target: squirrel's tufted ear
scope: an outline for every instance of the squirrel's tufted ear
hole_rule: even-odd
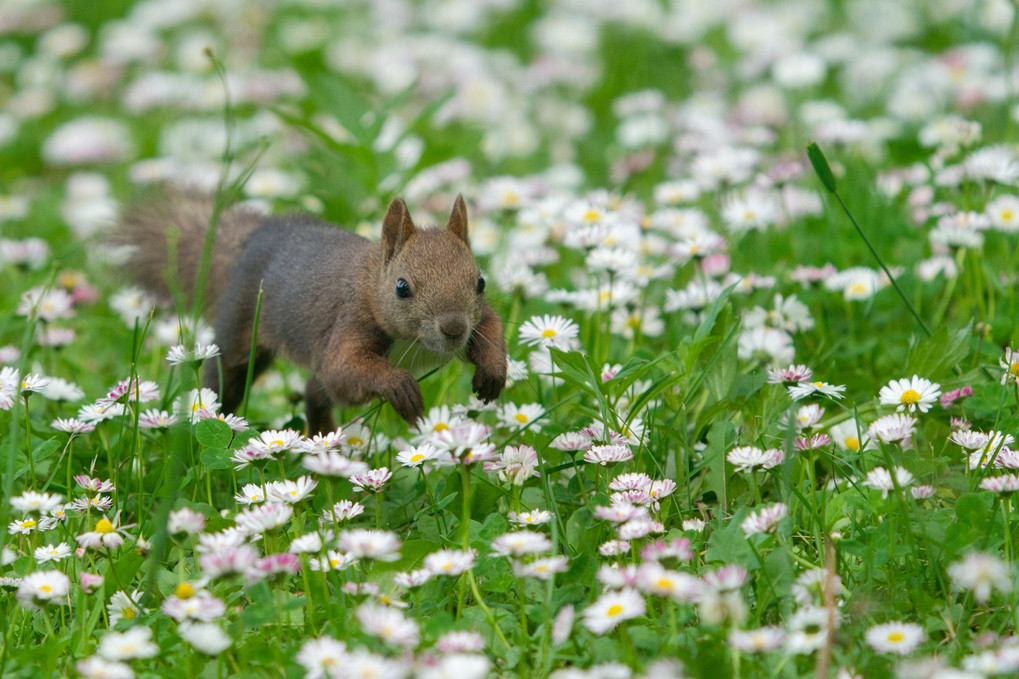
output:
[[[468,224],[467,208],[464,200],[462,194],[457,195],[447,227],[447,229],[460,239],[469,247]]]
[[[382,240],[384,255],[384,262],[388,263],[393,256],[401,249],[411,234],[415,231],[415,227],[411,219],[406,205],[402,199],[396,198],[390,204],[383,221]]]

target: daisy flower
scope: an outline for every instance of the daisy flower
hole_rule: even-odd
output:
[[[642,616],[646,613],[646,605],[642,596],[634,589],[627,587],[619,590],[607,592],[584,610],[584,625],[593,633],[600,636],[610,631],[626,620]]]
[[[305,679],[324,679],[337,675],[340,668],[344,667],[347,659],[347,652],[345,643],[326,636],[306,640],[296,656],[296,661],[306,670]]]
[[[524,428],[529,426],[545,413],[545,409],[540,403],[534,403],[518,405],[511,403],[507,403],[499,407],[497,416],[500,426],[510,429]]]
[[[140,428],[149,429],[167,429],[178,421],[178,417],[174,414],[172,414],[165,410],[149,409],[139,414],[139,424]]]
[[[765,450],[752,446],[742,446],[732,449],[727,455],[727,460],[734,465],[736,471],[741,472],[752,471],[756,468],[765,469],[773,468],[784,461],[784,454],[782,450],[775,448]]]
[[[317,485],[317,481],[308,475],[303,475],[295,480],[284,480],[267,484],[267,494],[270,500],[292,504],[301,501],[310,495]]]
[[[812,370],[804,364],[792,364],[785,368],[769,368],[767,382],[773,384],[781,384],[786,383],[797,384],[809,382],[813,375]]]
[[[363,558],[389,562],[398,560],[401,543],[397,535],[391,531],[360,529],[352,529],[340,533],[338,537],[338,545],[340,550],[353,555],[358,558]]]
[[[926,413],[938,400],[941,394],[940,385],[915,375],[908,379],[904,378],[893,380],[880,389],[879,396],[880,405],[895,405],[897,411],[907,410],[911,412],[918,410],[922,413]]]
[[[347,500],[342,500],[335,503],[332,508],[324,510],[323,514],[326,520],[330,522],[335,521],[342,521],[351,519],[363,513],[366,508],[360,503]]]
[[[397,609],[372,603],[364,603],[357,608],[355,613],[363,631],[368,634],[375,636],[390,645],[409,649],[417,646],[420,640],[420,629],[416,622],[408,619]]]
[[[444,549],[430,554],[425,557],[423,564],[424,569],[435,575],[456,576],[474,567],[475,561],[475,556],[473,552],[458,550]]]
[[[244,484],[240,493],[234,496],[235,500],[240,504],[254,504],[264,502],[266,495],[264,488],[256,484]]]
[[[980,552],[970,552],[961,561],[950,564],[947,570],[954,586],[961,589],[972,591],[976,602],[985,603],[990,597],[993,588],[1003,592],[1010,592],[1013,587],[1013,567],[994,555]]]
[[[507,446],[500,455],[498,460],[485,462],[483,466],[484,470],[490,472],[497,472],[500,481],[512,483],[521,487],[529,478],[541,476],[537,470],[538,462],[537,453],[533,447],[525,445],[519,446]]]
[[[208,655],[215,656],[230,647],[234,640],[215,623],[208,622],[185,621],[178,625],[177,632],[180,637],[197,650]]]
[[[136,602],[140,601],[141,594],[138,590],[134,590],[129,597],[124,591],[117,591],[111,596],[106,608],[111,627],[115,626],[118,621],[122,618],[129,620],[134,620],[140,615],[148,612],[147,609],[142,609]]]
[[[197,362],[201,362],[219,355],[220,351],[219,347],[215,344],[204,344],[197,341],[190,350],[183,345],[175,345],[168,350],[166,357],[167,362],[171,365],[180,365],[186,363]]]
[[[878,652],[905,655],[916,649],[925,639],[926,635],[923,627],[914,623],[896,622],[891,622],[874,626],[868,629],[865,634],[865,639],[868,645]]]
[[[896,413],[878,418],[867,429],[867,434],[869,438],[877,440],[883,443],[906,442],[913,436],[917,422],[916,418],[900,413]]]
[[[785,633],[781,628],[770,626],[749,630],[741,630],[735,629],[731,630],[728,639],[729,645],[745,653],[761,653],[771,651],[781,647],[785,640]]]
[[[16,596],[24,608],[35,609],[38,605],[53,602],[60,603],[62,599],[66,597],[70,586],[70,581],[67,575],[57,570],[37,571],[24,576],[18,586],[16,592]]]
[[[164,613],[178,622],[186,620],[196,620],[206,622],[210,622],[221,617],[226,611],[226,607],[223,601],[204,590],[195,591],[194,587],[187,583],[183,583],[177,586],[174,594],[163,601],[160,610]]]
[[[861,444],[861,432],[866,432],[866,428],[858,425],[857,420],[851,419],[839,423],[830,427],[828,431],[829,436],[839,448],[856,452],[867,449],[874,449],[874,442],[869,438],[863,435],[863,440]]]
[[[609,445],[596,445],[591,447],[585,454],[583,459],[587,462],[605,466],[610,463],[630,460],[634,458],[633,452],[627,445],[617,444],[611,444]]]
[[[540,317],[535,316],[522,324],[519,330],[519,336],[521,343],[527,346],[553,347],[567,351],[574,349],[576,345],[576,339],[579,333],[579,326],[571,320],[558,316],[546,315]]]
[[[799,400],[808,396],[817,394],[831,398],[840,399],[844,397],[846,386],[842,385],[832,385],[826,382],[820,381],[808,382],[804,381],[787,387],[788,393],[793,400]]]
[[[428,443],[423,444],[401,451],[396,455],[396,459],[402,466],[409,467],[420,467],[426,462],[436,459],[443,452]]]
[[[71,555],[72,549],[70,545],[65,543],[60,543],[56,545],[50,544],[37,548],[34,552],[34,556],[37,562],[41,564],[53,561],[60,561]]]
[[[260,505],[255,505],[241,511],[234,518],[236,525],[248,535],[259,534],[277,527],[281,526],[289,521],[295,511],[289,504],[274,502]]]
[[[515,576],[520,577],[532,577],[542,580],[548,580],[558,573],[566,571],[568,567],[568,559],[564,556],[551,556],[547,557],[540,557],[528,563],[522,563],[514,560],[512,567]]]
[[[324,453],[339,447],[343,439],[343,432],[341,428],[325,434],[315,434],[310,438],[302,439],[295,443],[292,449],[295,452],[310,454],[314,455]]]
[[[788,513],[788,507],[783,503],[779,502],[765,507],[760,510],[749,515],[741,524],[741,529],[747,537],[759,533],[770,533],[774,531],[778,524]]]
[[[117,517],[112,521],[104,516],[97,522],[93,531],[82,533],[75,538],[81,547],[98,549],[103,547],[113,549],[120,547],[124,542],[124,538],[120,531],[124,528],[117,525]]]
[[[794,416],[793,423],[798,431],[800,431],[814,427],[820,421],[826,409],[816,404],[809,404],[799,408]]]
[[[392,478],[392,474],[387,467],[382,467],[377,469],[369,469],[366,473],[350,475],[349,479],[353,485],[353,489],[358,492],[364,491],[377,492]]]
[[[869,472],[862,484],[863,485],[882,492],[882,498],[887,498],[889,492],[895,488],[896,482],[900,489],[912,484],[913,476],[909,471],[902,467],[894,466],[895,478],[894,482],[891,473],[882,467],[877,467]]]
[[[152,630],[144,626],[134,626],[123,632],[107,631],[101,639],[97,650],[98,654],[107,660],[116,661],[138,658],[147,658],[154,657],[159,651],[159,647],[152,640]]]
[[[553,516],[551,512],[544,510],[532,510],[527,512],[509,512],[508,517],[510,522],[523,525],[539,525],[551,522]]]
[[[351,459],[345,454],[335,450],[329,450],[324,453],[304,455],[301,460],[304,467],[320,475],[348,478],[356,474],[362,474],[368,471],[369,467],[366,463]]]
[[[128,664],[106,660],[97,654],[76,662],[75,667],[76,671],[87,679],[134,679],[135,675],[134,671]]]
[[[1019,490],[1019,474],[1012,474],[987,477],[981,480],[980,487],[991,492],[1006,493],[1011,493]]]
[[[1013,351],[1010,347],[1006,347],[1003,358],[999,358],[999,366],[1004,370],[1000,381],[1001,385],[1005,385],[1010,380],[1014,382],[1019,381],[1019,352]]]
[[[10,499],[11,506],[15,509],[26,513],[30,512],[47,513],[54,509],[62,504],[62,497],[58,495],[49,493],[41,493],[34,491],[26,491],[20,495],[14,497]]]
[[[530,531],[518,531],[501,535],[492,540],[491,546],[493,555],[500,556],[516,556],[540,554],[551,550],[552,546],[551,540],[543,534]]]

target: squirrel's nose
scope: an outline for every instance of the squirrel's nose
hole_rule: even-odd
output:
[[[453,318],[446,318],[441,321],[439,326],[442,333],[447,339],[454,340],[463,336],[467,330],[467,322],[462,318],[455,317]]]

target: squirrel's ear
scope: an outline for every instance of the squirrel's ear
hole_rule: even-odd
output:
[[[415,227],[411,219],[406,205],[402,199],[396,198],[390,204],[383,221],[382,238],[384,253],[384,261],[388,262],[402,247],[411,234],[415,231]]]
[[[466,205],[461,193],[456,198],[449,221],[447,225],[447,229],[464,242],[469,248],[468,223],[468,218]]]

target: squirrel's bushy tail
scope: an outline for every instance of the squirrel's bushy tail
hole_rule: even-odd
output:
[[[214,197],[200,192],[175,190],[166,192],[151,200],[134,204],[125,211],[111,238],[114,244],[131,246],[131,252],[125,265],[128,273],[136,282],[164,303],[172,303],[174,290],[179,290],[189,305],[194,302],[196,284],[214,206]],[[220,214],[204,289],[203,305],[205,313],[212,314],[244,240],[260,223],[261,216],[253,211],[235,207]]]

